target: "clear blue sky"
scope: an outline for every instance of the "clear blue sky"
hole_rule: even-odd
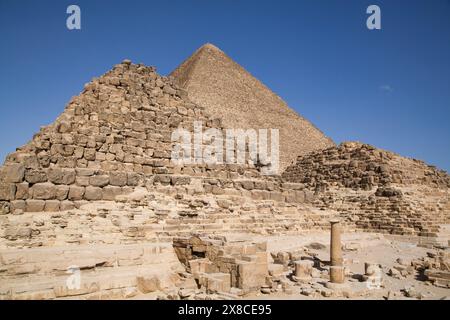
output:
[[[281,96],[291,107],[311,121],[336,142],[358,140],[407,156],[419,158],[450,172],[450,0],[396,0],[382,1],[346,0],[272,1],[256,0],[102,1],[98,0],[46,1],[0,0],[0,159],[31,139],[41,125],[49,124],[63,111],[65,104],[82,90],[84,84],[107,71],[125,58],[155,66],[161,74],[167,74],[186,58],[198,47],[207,42],[215,44]],[[369,31],[366,27],[366,8],[371,4],[380,5],[382,12],[382,31]],[[66,29],[66,7],[74,3],[81,7],[82,28],[79,32]]]

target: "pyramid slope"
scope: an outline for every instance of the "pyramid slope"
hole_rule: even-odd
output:
[[[224,125],[230,128],[256,129],[263,128],[275,128],[280,130],[280,171],[285,168],[300,155],[334,146],[334,143],[312,124],[287,106],[283,100],[214,45],[206,44],[199,49],[176,69],[170,74],[178,85],[187,90],[189,98],[197,104],[205,107],[208,112],[221,118]]]

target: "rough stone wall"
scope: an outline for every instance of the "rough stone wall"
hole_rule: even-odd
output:
[[[256,243],[248,241],[227,241],[226,237],[211,237],[196,235],[191,237],[181,238],[175,238],[173,243],[176,254],[180,260],[194,276],[200,286],[205,286],[209,292],[219,291],[224,292],[229,292],[232,287],[241,289],[244,293],[260,289],[266,282],[266,278],[268,275],[268,262],[267,243],[264,242]]]

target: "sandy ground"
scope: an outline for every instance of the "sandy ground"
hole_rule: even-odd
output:
[[[269,236],[227,235],[228,240],[241,240],[267,241],[267,250],[272,253],[283,252],[296,252],[304,250],[320,259],[324,268],[317,269],[316,276],[307,283],[300,283],[292,281],[289,277],[294,268],[290,265],[281,278],[289,290],[279,289],[267,294],[259,292],[240,297],[240,299],[259,299],[263,300],[278,299],[296,299],[300,300],[323,299],[448,299],[450,295],[450,289],[435,286],[424,279],[420,272],[415,270],[411,273],[398,279],[389,275],[389,270],[395,266],[399,266],[399,258],[403,265],[411,265],[411,261],[427,257],[427,253],[437,253],[438,249],[423,248],[414,243],[405,241],[391,240],[380,234],[362,233],[351,233],[342,235],[343,254],[344,264],[349,270],[344,287],[331,290],[324,287],[328,281],[329,245],[329,233],[324,232],[308,233],[298,236]],[[366,283],[359,280],[360,276],[365,273],[365,262],[379,264],[382,271],[382,287],[378,289],[368,289]],[[137,296],[132,299],[157,299],[158,293]],[[315,242],[317,249],[313,249],[308,245]],[[211,299],[219,299],[222,297],[211,295]]]

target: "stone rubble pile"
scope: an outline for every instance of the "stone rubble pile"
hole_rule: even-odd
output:
[[[299,157],[296,163],[287,168],[282,175],[286,180],[298,183],[303,183],[312,189],[323,191],[330,187],[343,187],[357,190],[360,189],[368,191],[380,186],[387,186],[391,184],[406,185],[424,185],[442,189],[450,189],[450,176],[444,171],[439,170],[418,160],[405,158],[390,152],[379,149],[369,145],[356,142],[345,142],[336,147],[331,147],[324,150],[313,152],[305,156]]]
[[[450,224],[450,176],[446,173],[417,160],[401,157],[393,153],[375,148],[369,145],[353,142],[346,142],[338,146],[315,152],[303,157],[299,157],[297,162],[286,169],[282,176],[285,180],[295,183],[303,184],[315,193],[314,205],[325,210],[335,210],[345,219],[348,226],[357,230],[362,230],[392,234],[439,238],[442,226]]]
[[[174,239],[174,248],[177,255],[181,262],[186,266],[188,271],[192,274],[199,287],[204,287],[207,293],[215,293],[220,292],[225,293],[238,292],[242,295],[260,289],[266,282],[266,278],[268,274],[268,269],[266,243],[247,243],[244,241],[229,241],[224,237],[215,237],[193,236],[191,237]]]

